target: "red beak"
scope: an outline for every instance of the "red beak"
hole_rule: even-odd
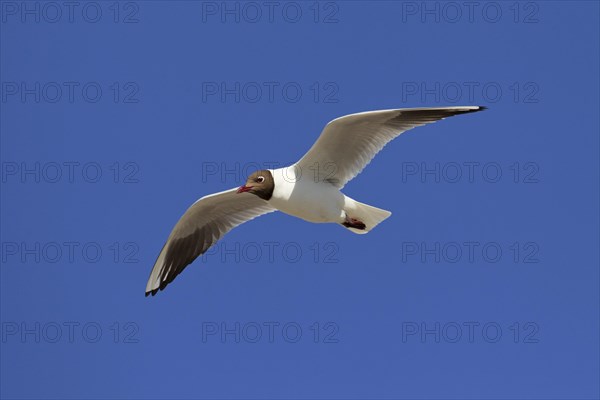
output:
[[[250,191],[253,187],[252,186],[248,186],[242,185],[237,191],[238,194],[241,193]]]

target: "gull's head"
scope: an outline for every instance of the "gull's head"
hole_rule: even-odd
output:
[[[269,200],[272,196],[274,189],[274,181],[272,173],[268,170],[260,170],[251,174],[247,179],[246,183],[237,189],[237,193],[242,193],[246,192],[251,193],[265,200]]]

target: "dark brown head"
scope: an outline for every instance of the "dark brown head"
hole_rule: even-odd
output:
[[[274,180],[272,175],[270,171],[266,170],[260,170],[251,174],[248,178],[245,184],[240,187],[237,191],[237,193],[249,192],[265,200],[269,200],[272,196],[274,189]]]

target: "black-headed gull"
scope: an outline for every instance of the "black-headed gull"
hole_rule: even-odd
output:
[[[284,168],[257,171],[250,175],[245,184],[240,187],[202,197],[187,210],[174,227],[159,255],[151,272],[146,288],[146,296],[164,289],[184,268],[236,226],[267,213],[278,211],[315,223],[336,223],[355,233],[366,233],[390,216],[391,212],[367,205],[351,199],[340,191],[346,183],[355,177],[387,143],[405,131],[455,115],[483,110],[481,106],[462,106],[458,107],[401,109],[365,112],[343,116],[328,123],[314,145],[297,163]]]

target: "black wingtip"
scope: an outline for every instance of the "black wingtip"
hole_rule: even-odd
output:
[[[472,108],[468,109],[463,109],[459,111],[455,111],[452,115],[460,114],[464,114],[477,112],[486,110],[489,108],[485,106],[472,106]]]
[[[458,113],[469,113],[483,111],[488,109],[488,107],[484,106],[473,106],[473,108],[467,109],[460,112]]]

